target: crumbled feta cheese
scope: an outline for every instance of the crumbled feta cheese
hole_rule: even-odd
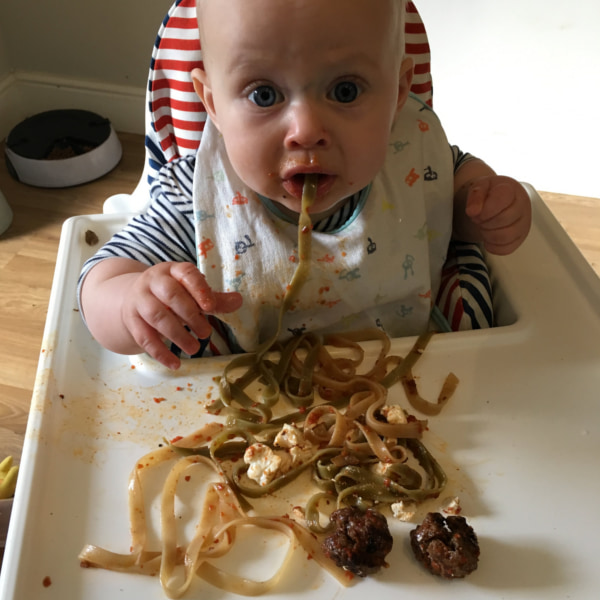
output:
[[[397,405],[387,405],[382,407],[380,412],[386,419],[388,423],[393,424],[403,424],[407,423],[406,415],[402,407]]]
[[[288,450],[291,457],[293,466],[301,464],[310,458],[314,451],[314,445],[304,437],[303,433],[297,428],[289,424],[285,424],[274,440],[274,445]]]
[[[462,510],[460,503],[460,499],[457,497],[450,497],[443,500],[442,507],[442,512],[449,515],[459,515]]]
[[[300,430],[292,425],[286,423],[276,437],[274,441],[274,445],[283,448],[291,448],[295,446],[304,446],[308,443]]]
[[[371,468],[372,472],[378,475],[383,476],[385,475],[391,464],[392,463],[386,463],[381,461],[377,461],[379,462],[374,463]]]
[[[292,425],[285,424],[274,440],[274,446],[283,449],[279,452],[273,451],[269,446],[259,443],[253,444],[246,449],[244,456],[244,462],[249,465],[247,472],[247,476],[263,486],[267,485],[278,476],[286,473],[294,466],[301,465],[310,458],[314,452],[314,445],[306,439],[301,431]]]
[[[411,521],[414,517],[416,511],[414,502],[407,502],[401,501],[396,503],[391,504],[391,509],[394,517],[402,521],[407,522]]]
[[[278,455],[270,448],[264,444],[257,443],[248,447],[244,454],[244,462],[249,465],[247,472],[247,476],[263,486],[267,485],[277,476],[282,464],[282,457]]]

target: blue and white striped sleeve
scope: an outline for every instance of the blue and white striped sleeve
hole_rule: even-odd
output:
[[[85,277],[92,267],[104,260],[112,258],[129,258],[150,266],[167,261],[189,262],[196,263],[196,254],[193,212],[192,189],[195,156],[187,156],[171,162],[163,166],[150,190],[151,203],[146,212],[133,218],[124,229],[116,234],[92,257],[83,266],[79,277],[77,295],[79,299],[81,285]]]
[[[465,163],[477,158],[475,156],[469,153],[461,151],[459,147],[455,145],[451,145],[451,149],[453,157],[454,169],[455,174]]]

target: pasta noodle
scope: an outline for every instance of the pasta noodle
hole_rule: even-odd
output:
[[[283,314],[293,301],[308,274],[311,236],[308,210],[316,195],[316,176],[306,176],[298,229],[299,263],[285,295],[276,336],[261,345],[255,353],[232,358],[219,380],[220,397],[208,410],[220,419],[138,460],[129,480],[131,551],[126,556],[88,545],[79,554],[83,565],[130,572],[160,575],[161,586],[170,598],[181,597],[196,576],[220,588],[240,594],[255,595],[270,591],[277,583],[296,543],[343,584],[347,586],[351,577],[324,555],[317,536],[329,532],[328,518],[319,510],[324,500],[338,507],[349,505],[361,508],[404,501],[419,502],[439,495],[446,484],[446,475],[420,439],[428,423],[387,404],[387,389],[401,381],[411,406],[427,415],[437,414],[453,392],[458,380],[450,373],[435,404],[420,397],[413,374],[413,367],[425,349],[432,334],[421,335],[406,358],[390,355],[390,340],[379,330],[319,336],[307,332],[283,345],[277,342]],[[235,542],[237,529],[247,526],[277,530],[290,539],[286,559],[275,575],[266,581],[255,581],[222,571],[210,561],[227,553]],[[216,480],[208,486],[195,534],[184,549],[178,540],[175,507],[176,490],[184,472],[191,467],[209,471]],[[253,500],[278,490],[309,469],[317,490],[304,507],[304,524],[285,516],[250,516]],[[163,486],[160,509],[161,523],[161,550],[148,551],[148,530],[144,509],[143,479],[155,468],[168,462],[173,464]],[[259,481],[251,476],[252,456],[260,451],[280,465],[267,477],[265,468]],[[379,346],[372,366],[365,367],[363,341]],[[181,567],[184,576],[176,576]]]

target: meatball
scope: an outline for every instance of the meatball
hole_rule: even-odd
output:
[[[410,542],[415,556],[429,571],[438,576],[450,579],[455,578],[462,578],[474,571],[477,567],[480,550],[475,532],[462,516],[451,516],[445,517],[439,513],[428,513],[421,525],[410,532]]]
[[[386,555],[392,550],[393,540],[385,516],[373,509],[368,509],[364,512],[356,508],[350,507],[334,511],[330,516],[335,528],[334,532],[323,541],[322,547],[325,555],[332,559],[337,565],[361,577],[375,573],[383,566],[388,566],[385,560]]]

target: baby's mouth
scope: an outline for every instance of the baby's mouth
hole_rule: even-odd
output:
[[[300,173],[300,172],[283,179],[282,184],[285,190],[293,197],[297,199],[301,199],[305,180],[307,173]],[[335,176],[324,173],[316,173],[318,178],[317,189],[317,198],[322,197],[328,193],[335,180]]]

